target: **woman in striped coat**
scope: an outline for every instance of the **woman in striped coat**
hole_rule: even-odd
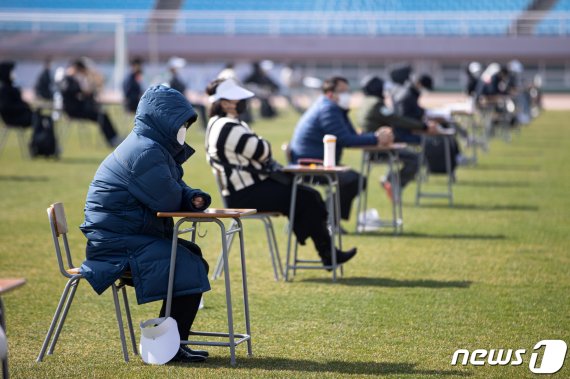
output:
[[[274,211],[289,215],[290,205],[291,184],[286,184],[273,180],[263,173],[262,169],[273,161],[270,143],[258,136],[238,116],[245,110],[246,99],[252,97],[253,93],[239,86],[234,79],[217,79],[206,88],[212,104],[205,141],[208,160],[219,179],[226,206],[234,208],[254,208],[260,211]],[[327,209],[318,191],[301,185],[296,200],[294,232],[300,244],[304,244],[307,238],[311,238],[324,265],[331,265],[331,242],[327,227]],[[345,263],[357,253],[354,248],[347,252],[337,251],[337,263]]]

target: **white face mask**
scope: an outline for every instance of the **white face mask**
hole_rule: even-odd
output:
[[[187,129],[185,126],[181,126],[177,134],[177,140],[180,145],[184,145],[186,136]]]
[[[350,107],[351,95],[349,92],[343,92],[338,95],[338,99],[337,104],[342,108],[346,110],[348,110]]]

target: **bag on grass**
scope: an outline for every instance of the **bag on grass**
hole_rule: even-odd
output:
[[[54,129],[54,123],[51,116],[42,115],[39,111],[33,117],[33,125],[32,137],[29,145],[29,149],[31,157],[41,156],[50,157],[52,156],[59,157],[59,151]]]

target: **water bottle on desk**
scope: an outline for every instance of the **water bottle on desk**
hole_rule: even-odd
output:
[[[336,136],[330,134],[326,134],[323,139],[324,148],[323,167],[336,167],[336,140],[337,140]]]

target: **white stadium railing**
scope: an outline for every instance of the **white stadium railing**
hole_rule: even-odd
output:
[[[148,11],[122,11],[118,14],[98,11],[93,12],[41,11],[14,12],[0,11],[0,31],[23,31],[61,30],[70,32],[113,31],[117,22],[122,22],[127,33],[152,31],[153,25],[163,22],[174,24],[172,32],[182,34],[213,34],[230,35],[249,34],[272,35],[321,35],[325,36],[344,35],[377,36],[393,35],[426,36],[448,35],[452,36],[507,35],[511,36],[526,35],[570,36],[570,12],[512,12],[508,11],[490,12],[422,12],[418,13],[400,12],[357,12],[235,11],[231,12],[207,11]]]

